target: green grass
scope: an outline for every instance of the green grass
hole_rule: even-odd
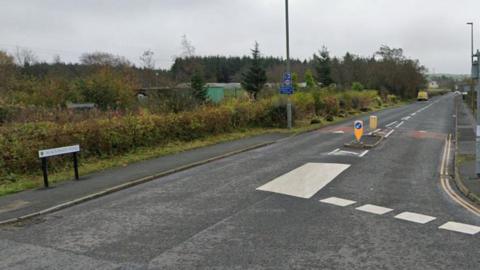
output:
[[[467,162],[475,161],[475,155],[462,154],[458,154],[456,157],[456,164],[459,165],[460,165]]]
[[[310,124],[310,121],[297,121],[296,126],[291,130],[286,129],[264,128],[255,128],[242,130],[235,132],[212,136],[187,142],[182,141],[174,142],[165,145],[140,148],[123,155],[100,158],[81,159],[79,170],[80,176],[89,174],[107,169],[125,166],[129,164],[150,159],[182,152],[211,145],[274,132],[289,133],[293,135],[314,130],[343,121],[368,114],[382,109],[396,107],[404,105],[404,101],[393,106],[383,106],[374,108],[368,112],[360,112],[344,117],[337,117],[332,121],[328,122],[324,120],[320,123],[316,124]],[[37,174],[23,175],[12,175],[0,182],[0,196],[40,187],[43,185],[43,179],[39,166]],[[73,179],[73,167],[66,167],[58,171],[49,173],[49,182],[53,184]]]

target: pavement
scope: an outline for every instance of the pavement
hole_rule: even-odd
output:
[[[476,135],[475,133],[476,121],[470,110],[465,102],[458,98],[457,103],[457,158],[461,156],[460,162],[457,162],[458,170],[458,181],[460,181],[460,190],[468,197],[476,203],[480,205],[480,178],[476,175],[475,170]]]
[[[0,197],[0,224],[5,222],[14,221],[19,218],[56,210],[100,196],[104,194],[113,192],[154,179],[161,175],[164,175],[232,154],[266,145],[291,135],[287,133],[272,133],[204,147],[145,161],[134,163],[124,167],[114,168],[87,175],[81,176],[79,181],[66,181],[46,189],[42,188],[22,192],[6,196]]]
[[[343,123],[278,141],[267,146],[240,153],[187,169],[71,207],[19,223],[0,227],[0,269],[477,269],[480,264],[480,217],[455,200],[443,187],[452,181],[445,177],[453,168],[450,139],[455,130],[455,96],[450,94],[444,96],[376,113],[386,138],[376,147],[369,149],[351,149],[343,146],[352,139],[351,123]]]

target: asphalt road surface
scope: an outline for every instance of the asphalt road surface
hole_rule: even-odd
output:
[[[454,130],[454,95],[449,95],[377,113],[380,127],[388,126],[389,137],[369,151],[343,148],[343,144],[352,140],[352,123],[337,125],[284,140],[269,146],[233,156],[178,173],[18,225],[0,228],[0,269],[476,269],[480,269],[480,233],[476,233],[480,225],[480,218],[455,202],[443,189],[440,180],[441,172],[452,171],[451,162],[445,168],[443,161],[448,158],[445,146]]]

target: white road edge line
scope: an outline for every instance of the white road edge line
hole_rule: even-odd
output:
[[[397,126],[396,124],[395,128],[398,128],[404,124],[403,120],[402,122],[400,122]]]

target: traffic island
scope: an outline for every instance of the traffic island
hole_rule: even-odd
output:
[[[372,134],[366,135],[362,137],[360,141],[354,140],[343,145],[346,147],[358,149],[370,149],[376,147],[384,138],[384,136],[374,133]]]

